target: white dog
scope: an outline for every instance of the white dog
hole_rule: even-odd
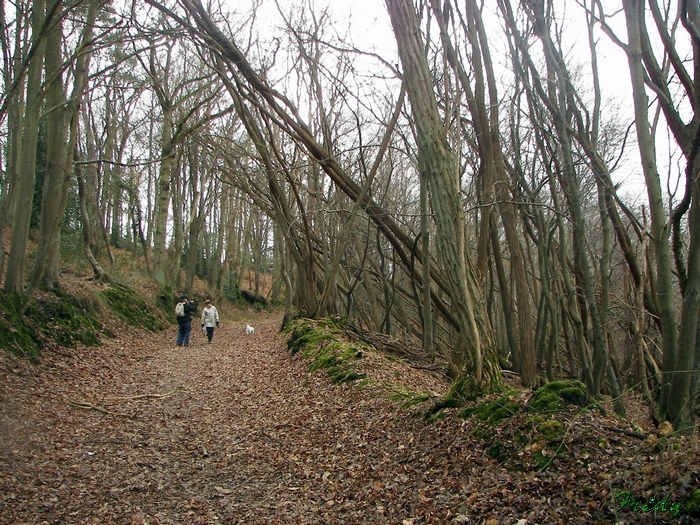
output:
[[[246,327],[246,333],[247,335],[254,334],[254,328],[251,326],[247,324]]]

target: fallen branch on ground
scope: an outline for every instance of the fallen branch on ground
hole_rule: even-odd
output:
[[[94,410],[103,414],[106,415],[118,416],[131,418],[134,417],[130,414],[119,413],[110,411],[102,407],[98,406],[85,402],[80,402],[68,399],[68,404],[73,407],[82,409],[87,410]]]
[[[162,399],[170,397],[176,394],[180,390],[180,386],[170,392],[163,394],[143,394],[128,396],[110,397],[104,399],[113,400],[129,400],[149,398]]]
[[[619,433],[632,437],[643,440],[649,436],[640,433],[608,426],[603,425],[603,428],[607,430]]]

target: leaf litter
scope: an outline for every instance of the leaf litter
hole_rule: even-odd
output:
[[[243,324],[223,323],[211,344],[195,330],[191,348],[174,347],[175,328],[157,334],[122,330],[101,346],[46,352],[37,366],[2,353],[0,375],[0,524],[275,524],[279,523],[390,524],[460,523],[522,525],[540,523],[699,523],[690,513],[674,513],[653,502],[681,502],[700,487],[700,453],[697,438],[655,437],[650,427],[636,430],[651,436],[645,440],[620,432],[632,425],[609,415],[571,409],[547,415],[549,428],[564,429],[544,440],[538,433],[541,423],[523,411],[488,428],[474,417],[460,420],[455,409],[445,409],[446,417],[432,424],[424,415],[430,402],[404,407],[393,394],[411,392],[443,396],[449,386],[432,372],[414,368],[406,361],[370,353],[363,357],[363,371],[374,380],[335,384],[321,371],[308,372],[308,362],[287,350],[278,315],[255,314],[255,335],[245,336]],[[626,492],[630,503],[621,508]],[[527,394],[515,398],[525,404]]]

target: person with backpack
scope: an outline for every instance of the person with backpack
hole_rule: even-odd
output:
[[[196,310],[196,304],[194,301],[190,301],[186,295],[182,295],[175,307],[175,313],[178,324],[178,332],[176,344],[178,346],[190,347],[190,337],[192,329],[192,315]]]
[[[213,306],[211,300],[207,299],[201,315],[201,327],[206,330],[208,341],[210,344],[213,338],[214,328],[219,326],[219,313],[215,306]]]

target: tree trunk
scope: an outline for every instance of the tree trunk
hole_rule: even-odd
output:
[[[42,32],[45,15],[46,0],[36,0],[32,6],[31,24],[36,52],[31,59],[27,73],[27,100],[23,122],[21,149],[18,160],[17,188],[14,194],[14,202],[12,226],[12,242],[9,255],[4,290],[8,293],[24,293],[24,274],[26,254],[35,181],[36,159],[40,113],[43,101],[41,88],[45,42],[45,36]]]
[[[102,281],[108,281],[108,277],[95,257],[91,249],[92,243],[91,235],[90,218],[88,210],[88,190],[82,172],[82,166],[76,163],[76,174],[78,182],[79,197],[80,213],[83,232],[83,247],[85,255],[92,267],[95,280]]]
[[[416,14],[411,0],[385,0],[395,34],[416,129],[420,173],[428,183],[436,221],[436,247],[442,259],[446,278],[448,282],[452,309],[458,321],[459,334],[449,362],[457,376],[464,371],[473,376],[478,387],[488,390],[501,387],[501,381],[498,360],[490,325],[483,309],[482,293],[475,279],[465,244],[465,220],[460,197],[460,182],[457,161],[447,145],[433,89],[433,85]]]
[[[663,381],[660,408],[665,412],[672,410],[673,403],[678,400],[670,400],[670,387],[677,369],[678,345],[677,318],[673,303],[673,287],[672,262],[664,199],[656,163],[654,141],[649,129],[648,100],[645,84],[645,73],[642,63],[642,50],[640,26],[644,12],[644,4],[633,0],[623,0],[629,41],[627,54],[632,84],[636,128],[641,159],[648,194],[651,219],[651,230],[656,258],[656,295],[662,332],[663,362]]]
[[[98,12],[96,2],[91,2],[88,11],[75,64],[73,90],[70,100],[66,99],[61,72],[63,65],[61,50],[63,40],[62,23],[53,24],[48,34],[45,61],[46,76],[53,79],[46,90],[46,105],[52,109],[47,115],[47,162],[43,193],[38,246],[29,284],[26,294],[31,296],[42,279],[48,290],[58,287],[58,266],[60,229],[68,200],[69,186],[72,165],[69,161],[72,157],[77,139],[79,112],[79,105],[87,80],[87,69],[92,44],[93,24]]]
[[[174,161],[170,141],[172,137],[172,118],[169,111],[164,108],[164,119],[161,137],[161,162],[157,182],[156,200],[153,220],[154,228],[153,241],[154,245],[153,264],[153,280],[161,286],[166,286],[166,267],[167,263],[166,252],[166,235],[168,214],[171,197],[171,182]]]
[[[421,215],[420,226],[421,230],[422,270],[421,276],[422,304],[423,342],[423,350],[429,355],[433,355],[435,346],[434,342],[433,333],[431,290],[430,267],[431,263],[430,254],[430,236],[429,217],[428,194],[428,184],[424,177],[420,178],[420,211]]]
[[[534,330],[532,325],[530,295],[527,285],[527,275],[522,247],[518,233],[518,220],[515,206],[509,203],[512,199],[510,195],[503,156],[500,148],[499,105],[495,76],[491,60],[486,33],[478,6],[474,3],[468,4],[466,29],[473,51],[471,58],[475,88],[472,93],[469,79],[457,56],[447,32],[447,21],[437,0],[430,0],[440,26],[442,42],[449,62],[457,74],[460,84],[467,95],[467,101],[472,117],[481,163],[479,169],[482,186],[482,204],[489,205],[494,202],[494,195],[498,198],[498,206],[509,250],[515,299],[515,308],[504,308],[504,313],[516,312],[517,326],[515,333],[518,343],[512,350],[514,366],[526,386],[534,386],[537,382],[537,362],[534,343]],[[487,232],[495,224],[490,218],[491,211],[484,205],[481,226]],[[487,240],[491,237],[487,233],[482,237]],[[515,329],[514,318],[510,324]]]

